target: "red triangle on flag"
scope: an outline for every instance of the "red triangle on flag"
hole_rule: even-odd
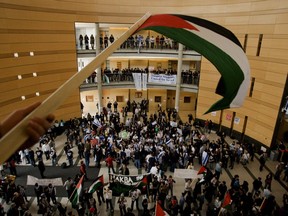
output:
[[[225,195],[222,205],[222,208],[224,208],[229,205],[231,204],[232,200],[229,192],[228,191]]]
[[[204,173],[206,170],[207,169],[203,166],[202,165],[197,174],[198,175]]]
[[[161,206],[158,202],[156,203],[155,216],[166,216],[167,215],[163,209],[162,208]]]
[[[142,184],[143,183],[147,185],[148,183],[147,176],[144,176],[142,180]]]

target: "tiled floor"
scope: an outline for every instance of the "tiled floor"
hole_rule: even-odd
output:
[[[270,171],[274,174],[277,161],[268,160],[264,169],[261,173],[259,170],[260,163],[256,154],[256,159],[252,162],[250,162],[244,169],[243,165],[235,163],[234,169],[223,170],[223,174],[221,175],[220,180],[225,180],[229,187],[231,180],[232,176],[238,174],[240,177],[240,184],[245,180],[249,182],[249,186],[250,192],[252,189],[252,183],[254,179],[260,177],[264,180],[266,176]],[[283,193],[287,193],[287,189],[288,185],[284,182],[279,182],[273,179],[272,184],[272,193],[276,198],[277,203],[282,207],[282,197]],[[58,164],[62,164],[62,162],[66,162],[66,157],[63,153],[63,146],[67,138],[63,135],[56,138],[56,147],[58,154],[62,155],[59,159]],[[181,193],[184,191],[184,179],[174,176],[176,183],[174,187],[174,194],[179,198]],[[29,201],[30,211],[33,215],[37,215],[37,205],[35,197],[28,197]],[[68,208],[68,211],[72,211],[77,216],[77,212],[71,208],[71,205],[66,196],[61,196],[63,197],[58,197],[58,201]],[[102,161],[102,167],[99,171],[99,175],[104,175],[104,180],[108,182],[108,169]],[[99,206],[97,204],[100,215],[108,215],[111,213],[106,211],[105,205]],[[129,166],[131,176],[132,175],[137,175],[138,171],[131,162]],[[79,159],[76,158],[77,152],[77,148],[75,147],[73,148],[74,156],[74,163],[79,167]],[[113,202],[115,207],[114,215],[120,215],[119,208],[117,204],[115,204],[115,198],[113,198]],[[208,135],[210,140],[216,139],[217,137],[216,133],[212,133]],[[2,199],[1,202],[3,204],[6,212],[9,206]],[[200,166],[196,160],[195,163],[194,170],[199,170]],[[127,197],[127,207],[129,207],[131,202],[131,198]],[[45,162],[46,166],[51,166],[51,160]],[[171,173],[172,177],[175,174],[168,171],[165,173],[168,177]],[[227,136],[225,141],[229,143],[233,141],[228,137]],[[154,203],[150,203],[149,207],[153,209]],[[138,215],[138,211],[134,210],[135,215]],[[91,165],[94,166],[94,163],[91,158]],[[31,175],[33,175],[33,172],[39,172],[38,171],[31,171]],[[203,211],[203,216],[205,212],[205,207]],[[94,194],[94,195],[96,199],[96,194]],[[145,172],[144,170],[141,171]]]

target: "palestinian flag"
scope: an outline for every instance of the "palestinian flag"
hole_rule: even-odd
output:
[[[216,91],[217,95],[218,94],[224,97],[212,105],[206,113],[218,110],[229,108],[239,107],[243,104],[250,82],[250,68],[248,60],[242,48],[241,44],[234,34],[229,30],[215,23],[199,18],[182,15],[158,14],[160,15],[153,15],[150,17],[141,25],[137,31],[144,30],[150,30],[155,31],[164,35],[192,49],[201,54],[206,58],[217,68],[221,75]]]
[[[157,201],[155,209],[155,216],[169,216],[169,214],[165,211],[164,211],[161,206]]]
[[[79,198],[82,191],[82,187],[84,175],[82,175],[82,176],[77,184],[75,189],[72,194],[70,198],[70,202],[72,203],[72,206],[76,206],[79,202]]]
[[[207,169],[203,166],[201,166],[197,174],[197,175],[204,174],[202,173],[206,172]]]
[[[230,205],[232,201],[229,191],[227,192],[225,193],[227,194],[225,194],[223,202],[221,207],[224,208]]]
[[[98,189],[101,187],[103,187],[104,183],[104,178],[102,174],[101,176],[96,179],[89,188],[88,193],[93,193]]]

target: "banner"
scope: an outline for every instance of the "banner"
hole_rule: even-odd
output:
[[[148,82],[151,83],[149,82],[153,83],[166,84],[176,85],[176,75],[172,75],[158,74],[149,73]]]
[[[63,183],[62,178],[43,179],[39,179],[33,176],[29,175],[27,177],[27,185],[33,185],[34,187],[35,183],[38,183],[40,185],[47,186],[51,183],[54,186],[63,186]]]
[[[147,79],[148,77],[146,73],[143,73],[142,76],[142,88],[143,90],[147,90]]]
[[[137,188],[141,190],[142,194],[144,194],[148,191],[147,190],[148,179],[150,179],[150,174],[138,175],[135,176],[131,175],[123,175],[113,174],[109,174],[110,184],[111,189],[113,193],[113,196],[120,196],[123,192],[124,196],[129,196],[129,194],[132,190]]]
[[[132,73],[133,78],[135,85],[135,87],[137,91],[141,91],[142,89],[142,74],[140,73]]]
[[[203,176],[202,174],[198,174],[198,171],[197,170],[189,169],[175,169],[174,172],[174,178],[192,179],[198,178],[202,178]]]

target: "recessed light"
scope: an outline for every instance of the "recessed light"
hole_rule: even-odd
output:
[[[18,78],[19,80],[23,78],[22,77],[21,75],[18,75]]]
[[[30,56],[34,56],[34,52],[30,52]]]
[[[21,99],[24,100],[27,98],[25,96],[21,96]]]
[[[40,96],[40,93],[38,92],[34,93],[37,95],[35,96]]]
[[[33,77],[37,77],[37,73],[35,72],[33,72]]]
[[[17,57],[15,58],[19,57],[18,53],[14,53],[14,57]]]

